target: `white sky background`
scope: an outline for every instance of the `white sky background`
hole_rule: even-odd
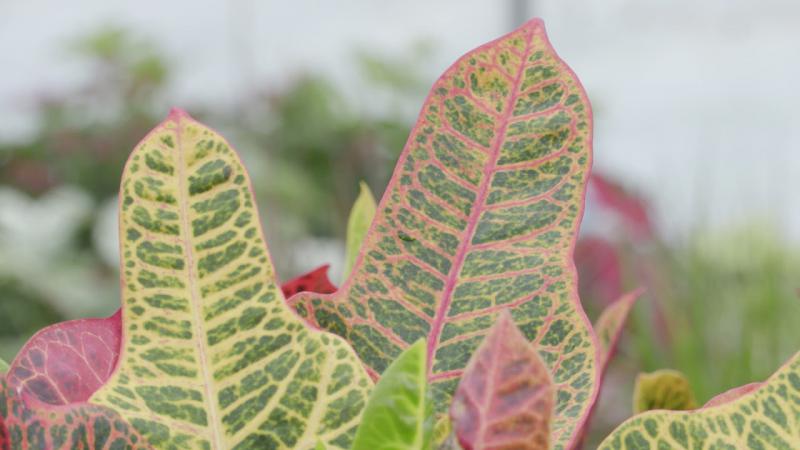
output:
[[[658,225],[673,236],[684,236],[694,227],[740,224],[754,218],[769,220],[797,239],[800,235],[800,139],[800,2],[789,0],[603,0],[538,0],[529,2],[530,12],[545,19],[553,45],[581,78],[593,102],[595,113],[595,167],[618,177],[653,200]],[[156,37],[176,64],[169,102],[178,105],[205,104],[226,106],[253,86],[278,85],[306,69],[327,74],[357,98],[358,87],[351,82],[356,47],[399,55],[420,39],[429,39],[437,49],[424,71],[430,82],[461,54],[510,30],[509,0],[328,0],[144,1],[72,0],[67,7],[63,2],[36,0],[0,0],[0,137],[21,137],[31,127],[30,98],[78,84],[87,70],[63,55],[66,40],[109,23],[124,25],[142,35]]]

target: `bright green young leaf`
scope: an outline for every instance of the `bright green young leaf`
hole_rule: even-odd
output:
[[[651,410],[669,410],[678,411],[691,410],[698,407],[694,394],[689,381],[681,372],[669,369],[663,369],[650,373],[640,373],[637,377],[634,390],[633,409],[635,414]]]
[[[691,411],[651,411],[635,416],[622,424],[600,445],[601,450],[631,449],[718,449],[732,450],[743,449],[769,449],[792,450],[800,448],[800,353],[797,353],[780,369],[765,382],[744,391],[735,391],[729,400],[716,405]]]
[[[326,450],[326,448],[323,442],[322,441],[318,441],[316,446],[315,449],[316,450]]]
[[[374,377],[381,373],[397,355],[418,339],[426,338],[429,378],[437,412],[444,414],[470,356],[481,342],[501,310],[508,309],[527,339],[536,344],[555,381],[557,402],[551,442],[556,450],[571,447],[577,439],[575,431],[585,419],[597,391],[596,341],[578,298],[572,253],[581,216],[591,156],[591,115],[589,102],[577,78],[549,45],[542,22],[535,19],[513,32],[468,53],[447,70],[434,85],[402,153],[352,273],[338,291],[332,295],[298,294],[291,301],[301,317],[350,341]]]
[[[339,337],[309,329],[285,305],[263,237],[247,173],[236,154],[222,137],[177,109],[135,148],[123,174],[120,197],[120,221],[123,311],[123,340],[118,366],[108,382],[91,397],[90,403],[109,407],[124,417],[157,449],[189,449],[232,450],[274,448],[313,449],[320,439],[330,449],[348,449],[372,384],[351,348]]]
[[[367,184],[363,181],[359,183],[360,191],[358,196],[350,212],[347,225],[346,248],[346,252],[344,276],[346,277],[350,274],[370,225],[375,215],[376,209],[376,203],[374,197]]]
[[[0,359],[0,374],[3,374],[7,372],[9,367],[8,363],[6,362],[1,358]]]
[[[428,397],[426,375],[426,349],[425,342],[420,340],[401,354],[386,370],[375,387],[364,411],[362,422],[358,429],[352,450],[430,450],[433,428],[431,403]]]

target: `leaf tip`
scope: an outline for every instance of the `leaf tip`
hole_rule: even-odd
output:
[[[178,122],[183,119],[188,119],[193,120],[191,116],[184,110],[180,108],[176,107],[171,107],[168,115],[165,121],[171,121]]]

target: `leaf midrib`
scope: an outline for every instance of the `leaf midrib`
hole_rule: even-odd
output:
[[[524,73],[525,64],[530,55],[533,36],[526,36],[525,49],[520,60],[519,68],[515,78],[507,101],[502,116],[498,119],[500,123],[494,141],[489,149],[491,157],[484,168],[483,178],[481,181],[475,203],[476,207],[471,211],[464,236],[460,243],[452,266],[448,275],[441,302],[435,314],[427,344],[427,373],[429,378],[433,372],[433,361],[439,340],[452,299],[453,293],[458,282],[460,272],[474,236],[481,213],[485,210],[485,205],[493,173],[495,172],[505,134],[513,113],[513,105],[518,96],[519,89]]]
[[[207,419],[210,427],[212,448],[220,450],[224,449],[223,437],[219,427],[219,419],[220,415],[213,395],[212,378],[209,365],[206,357],[209,352],[207,344],[207,335],[202,314],[202,295],[199,290],[198,278],[191,241],[191,230],[189,218],[189,205],[190,197],[186,182],[186,170],[185,153],[182,137],[185,118],[180,112],[175,114],[176,136],[178,159],[178,179],[179,189],[178,198],[181,216],[183,236],[182,242],[187,260],[187,277],[190,293],[190,299],[194,325],[194,339],[203,378],[202,382],[205,393],[206,410],[208,415]]]

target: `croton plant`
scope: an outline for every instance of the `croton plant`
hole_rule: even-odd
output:
[[[79,320],[53,325],[35,335],[10,364],[0,382],[0,449],[436,449],[569,449],[581,447],[606,367],[626,318],[640,292],[633,292],[612,303],[592,327],[579,302],[573,254],[591,164],[592,118],[589,101],[577,78],[549,45],[542,22],[534,19],[515,31],[470,52],[454,63],[434,84],[379,205],[364,188],[348,224],[347,278],[338,289],[327,279],[325,267],[280,286],[266,246],[248,174],[228,141],[177,108],[135,147],[122,176],[119,206],[122,308],[110,318]],[[795,356],[769,380],[727,392],[702,408],[689,411],[647,411],[626,421],[601,444],[602,449],[800,449],[800,357]]]

